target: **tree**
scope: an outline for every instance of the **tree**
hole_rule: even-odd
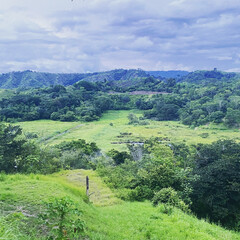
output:
[[[199,144],[196,147],[196,152],[194,157],[196,162],[193,173],[199,176],[197,181],[193,185],[193,193],[192,197],[193,201],[193,209],[200,217],[204,217],[208,216],[211,220],[218,222],[219,221],[226,226],[233,227],[239,222],[240,218],[240,174],[239,176],[240,168],[240,144],[230,140],[220,140],[212,144],[207,145]]]
[[[138,118],[135,114],[131,113],[128,115],[128,117],[129,123],[127,124],[138,124],[139,123],[139,119]]]
[[[234,110],[230,108],[228,108],[227,111],[227,113],[225,117],[225,123],[228,127],[232,127],[236,126],[235,127],[239,125],[240,121],[240,111],[238,110]]]
[[[116,165],[118,165],[124,163],[126,159],[131,159],[131,158],[130,154],[125,151],[120,152],[114,149],[111,150],[106,154],[113,159]]]
[[[6,172],[13,172],[16,170],[17,166],[17,160],[21,155],[24,150],[24,144],[27,141],[18,137],[22,134],[22,129],[18,126],[9,125],[5,125],[1,123],[0,126],[0,170],[4,170]]]

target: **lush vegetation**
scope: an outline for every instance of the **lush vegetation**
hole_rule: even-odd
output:
[[[0,216],[0,238],[11,239],[103,239],[180,239],[239,239],[239,235],[199,221],[193,215],[207,219],[229,229],[239,231],[240,169],[240,146],[238,129],[240,122],[240,82],[237,74],[214,71],[199,71],[173,79],[155,78],[140,70],[117,70],[108,72],[83,76],[81,81],[75,81],[77,76],[68,79],[71,86],[56,85],[37,89],[18,89],[11,91],[0,91],[0,117],[2,121],[8,122],[29,121],[13,125],[4,123],[0,123],[0,182],[0,201],[2,212]],[[86,174],[91,178],[91,192],[87,197],[84,190]],[[38,74],[28,71],[21,76],[25,80]],[[179,216],[189,223],[185,226]],[[97,208],[90,204],[89,200],[96,204]],[[179,121],[192,127],[183,126]],[[20,73],[13,73],[12,78]]]
[[[89,121],[98,120],[106,110],[116,110],[133,109],[137,108],[145,111],[144,118],[153,119],[160,121],[179,120],[184,124],[192,126],[200,126],[211,122],[216,124],[223,123],[228,127],[238,127],[240,122],[240,96],[239,85],[240,87],[239,75],[232,73],[223,73],[216,71],[203,71],[191,73],[178,82],[174,79],[163,80],[148,76],[140,71],[128,70],[117,70],[110,73],[115,75],[114,80],[102,78],[98,75],[91,75],[92,79],[81,80],[66,88],[61,85],[56,85],[51,87],[33,90],[17,91],[8,97],[3,97],[0,101],[0,116],[2,121],[28,121],[40,119],[48,119],[64,121],[74,121],[78,120]],[[154,95],[148,95],[147,91],[153,91]],[[142,91],[146,92],[138,95],[136,91]],[[139,72],[143,74],[137,77]],[[133,95],[128,93],[135,91]]]
[[[88,168],[96,166],[93,159],[91,162],[91,155],[94,159],[95,154],[96,156],[100,150],[95,143],[87,143],[83,140],[80,139],[75,141],[69,142],[64,142],[54,147],[48,147],[42,148],[34,142],[27,139],[22,134],[22,129],[18,126],[0,124],[0,167],[1,171],[8,173],[45,173],[43,174],[55,172],[61,169],[76,168]]]
[[[67,86],[72,85],[77,82],[81,80],[93,82],[98,81],[123,81],[121,80],[128,81],[132,79],[150,76],[142,70],[130,70],[118,69],[106,72],[84,73],[75,73],[70,74],[58,73],[57,74],[53,73],[36,72],[32,71],[14,72],[0,74],[0,88],[4,89],[29,88],[36,88],[49,86],[54,85],[60,85]]]
[[[238,229],[239,215],[239,203],[240,193],[239,189],[240,177],[239,179],[240,144],[230,140],[221,140],[208,145],[204,144],[189,147],[183,144],[164,144],[156,139],[152,139],[143,145],[129,145],[130,154],[116,152],[110,151],[109,156],[113,155],[114,164],[106,166],[99,166],[98,171],[112,189],[117,189],[118,196],[125,200],[136,200],[141,201],[146,199],[152,200],[155,205],[159,202],[167,203],[176,206],[186,211],[190,209],[200,217],[208,217],[211,221],[219,222],[228,227]]]
[[[211,220],[219,222],[228,227],[238,229],[239,201],[240,197],[238,187],[240,180],[238,176],[239,170],[239,155],[240,144],[232,140],[220,140],[209,145],[203,144],[199,144],[190,146],[163,141],[158,138],[151,139],[139,144],[128,144],[129,152],[123,152],[112,149],[106,155],[102,153],[95,143],[86,143],[86,141],[81,139],[69,142],[65,142],[51,147],[41,148],[32,141],[27,139],[22,136],[20,126],[2,125],[0,133],[0,154],[0,168],[7,173],[51,173],[59,171],[61,169],[97,169],[98,173],[111,188],[116,191],[118,196],[124,200],[133,201],[152,200],[156,206],[157,201],[164,203],[164,193],[167,200],[173,197],[172,205],[180,208],[185,211],[193,210],[196,214],[202,217],[207,217]]]
[[[42,145],[54,145],[59,144],[63,141],[70,141],[78,139],[80,137],[88,142],[96,142],[99,148],[106,152],[113,148],[122,151],[127,151],[126,143],[135,142],[142,142],[152,137],[157,137],[165,141],[190,144],[205,143],[210,143],[222,139],[233,139],[239,142],[240,136],[238,129],[230,129],[222,124],[215,124],[213,123],[195,128],[191,128],[176,121],[166,121],[144,120],[139,121],[147,121],[148,125],[133,124],[129,124],[128,116],[133,113],[138,119],[142,119],[143,115],[143,111],[135,110],[116,110],[114,111],[107,111],[98,121],[86,122],[66,122],[47,120],[29,121],[16,123],[16,125],[20,125],[23,130],[24,135],[29,138],[33,134],[35,134],[35,140]]]
[[[104,207],[96,207],[89,203],[81,187],[79,187],[73,182],[64,179],[69,175],[77,177],[80,172],[74,171],[68,171],[57,174],[48,176],[36,175],[1,175],[0,193],[1,203],[0,232],[0,238],[5,239],[16,239],[20,240],[47,239],[51,236],[55,239],[66,239],[71,238],[72,234],[77,226],[80,231],[78,235],[78,239],[87,239],[98,240],[102,239],[111,240],[134,239],[138,240],[143,239],[155,239],[200,240],[204,239],[217,240],[227,239],[232,240],[240,239],[239,234],[229,231],[215,225],[186,214],[176,208],[172,209],[171,213],[166,213],[163,205],[154,208],[150,202],[136,202],[132,203],[124,202],[121,204],[108,205]],[[94,188],[93,176],[90,178],[93,183],[90,190],[96,193],[100,190],[108,189],[105,185],[102,189]],[[61,221],[58,215],[59,211],[64,212],[64,221]],[[77,211],[81,213],[78,220],[75,215]],[[68,224],[75,220],[74,225]],[[98,178],[98,183],[102,180]],[[76,212],[71,211],[76,208]],[[53,229],[51,224],[55,224]],[[60,233],[61,226],[63,231]]]

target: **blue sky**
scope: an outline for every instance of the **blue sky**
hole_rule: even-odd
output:
[[[230,71],[240,71],[240,0],[234,0],[112,0],[2,0],[0,7],[0,72],[18,71],[30,69],[35,71],[56,72],[85,72],[104,71],[119,68],[140,68],[146,70],[186,70],[191,71],[199,69],[212,69],[216,67],[221,70]]]

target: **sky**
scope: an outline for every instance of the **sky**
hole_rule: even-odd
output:
[[[94,0],[1,0],[0,7],[0,72],[20,71],[29,70],[47,72],[90,72],[105,71],[122,68],[127,69],[137,69],[161,71],[166,70],[209,70],[215,68],[225,71],[233,71],[240,72],[240,0],[234,0]]]

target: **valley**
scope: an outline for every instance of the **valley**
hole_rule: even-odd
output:
[[[119,111],[109,111],[103,114],[100,120],[87,123],[85,122],[65,122],[46,120],[19,122],[16,124],[22,127],[24,132],[36,133],[38,137],[36,140],[41,144],[46,145],[52,145],[61,143],[63,141],[71,141],[79,138],[84,139],[89,142],[96,142],[97,144],[102,150],[107,151],[113,148],[120,150],[127,150],[125,143],[130,142],[144,141],[149,138],[156,137],[163,139],[165,141],[169,141],[179,143],[195,144],[200,143],[210,143],[222,139],[234,139],[239,142],[240,138],[240,133],[239,129],[229,129],[222,125],[213,124],[209,124],[202,126],[192,128],[182,124],[177,121],[159,121],[149,120],[149,125],[142,126],[140,125],[129,125],[128,115],[132,113],[139,117],[142,116],[143,112],[139,110],[121,110]],[[124,135],[124,133],[129,133],[132,135]]]

